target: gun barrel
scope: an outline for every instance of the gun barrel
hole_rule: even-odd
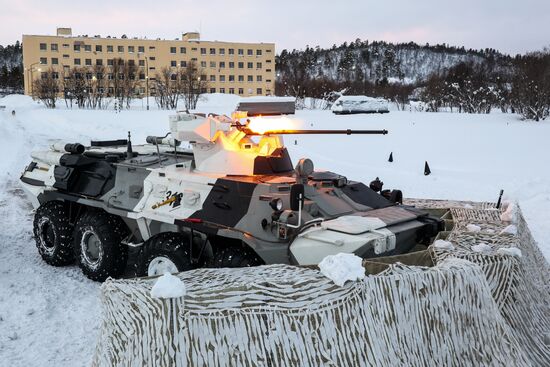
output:
[[[353,135],[357,134],[376,135],[385,135],[389,132],[386,130],[354,130],[350,129],[330,130],[326,129],[318,130],[292,130],[287,129],[283,130],[273,130],[267,131],[263,133],[257,133],[252,131],[247,135],[274,135],[307,134],[338,134]]]

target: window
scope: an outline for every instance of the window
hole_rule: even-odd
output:
[[[135,46],[128,46],[128,52],[130,53],[134,53],[135,51]]]
[[[256,56],[261,56],[262,54],[262,50],[261,49],[257,49],[256,52]]]
[[[214,48],[210,48],[210,49],[209,51],[210,55],[215,55],[216,53],[216,49]]]
[[[216,88],[210,88],[210,93],[216,93]]]
[[[210,75],[210,80],[211,82],[215,82],[216,80],[216,76],[214,75]]]
[[[152,56],[148,58],[150,59],[148,60],[155,61],[156,59],[156,57]]]
[[[172,81],[176,81],[177,79],[177,75],[175,74],[171,74],[170,78]]]
[[[273,60],[270,59],[266,60],[266,63],[271,63],[272,61]]]
[[[90,59],[85,59],[85,65],[87,66],[91,66],[92,64],[92,60]]]
[[[91,45],[84,45],[84,51],[87,52],[91,52],[92,50],[92,49]]]
[[[45,43],[40,43],[40,51],[46,51],[47,49],[47,44]]]
[[[118,60],[118,65],[124,65],[124,60],[120,58]]]
[[[113,52],[113,46],[111,45],[107,45],[107,52]]]
[[[120,80],[124,80],[124,74],[123,73],[119,73],[118,75],[118,79]]]
[[[77,58],[74,59],[74,64],[77,65],[81,65],[81,59]]]
[[[228,50],[228,54],[230,55],[234,55],[234,49],[233,48],[229,48]]]
[[[171,67],[177,67],[177,61],[173,60],[171,62]]]
[[[135,65],[135,60],[131,59],[129,60],[128,61],[128,65],[132,67],[136,66]]]
[[[200,80],[207,80],[207,76],[204,74],[203,73],[200,77]]]
[[[205,88],[201,88],[200,93],[203,94],[207,92],[207,89]]]
[[[190,50],[195,51],[197,51],[197,49],[198,48],[194,47]]]
[[[247,77],[247,81],[249,82],[253,82],[253,76],[252,75],[248,75]]]
[[[186,47],[180,47],[180,53],[182,54],[186,54]]]
[[[108,80],[113,80],[114,78],[114,74],[112,73],[108,73]]]
[[[202,66],[200,67],[206,67],[207,63],[206,65],[206,61],[201,61],[200,65]]]
[[[244,82],[244,75],[239,75],[238,78],[239,83],[240,82]]]
[[[221,61],[223,62],[219,62],[219,67],[221,68],[225,68],[225,62]]]
[[[254,68],[253,67],[253,63],[252,62],[248,62],[247,64],[247,68],[250,69]]]
[[[143,46],[138,46],[138,52],[140,53],[144,53],[145,47]]]
[[[86,73],[86,78],[87,80],[91,80],[93,75],[91,74],[93,73]]]
[[[262,63],[261,62],[257,62],[256,64],[256,68],[259,69],[263,68],[262,67]]]
[[[124,46],[117,46],[117,50],[119,53],[123,53],[124,51]]]
[[[52,79],[59,79],[59,73],[57,72],[52,72],[51,75]]]
[[[271,72],[273,70],[270,69],[266,69],[266,72]]]
[[[244,62],[238,62],[238,68],[240,69],[244,68]]]
[[[257,75],[256,80],[258,82],[262,82],[262,76],[261,75]]]
[[[73,47],[75,53],[76,52],[80,52],[80,44],[76,44],[76,42]]]
[[[180,67],[187,67],[187,65],[186,61],[180,61]]]
[[[41,57],[40,60],[40,64],[44,64],[43,65],[47,64],[47,58],[43,57]]]
[[[154,46],[149,46],[149,50],[152,51],[156,49],[156,47]]]
[[[243,88],[238,88],[238,94],[241,95],[245,92],[244,91]]]
[[[98,73],[97,72],[96,77],[98,80],[103,80],[104,76],[103,73]]]
[[[200,51],[201,55],[206,55],[206,48],[201,48]]]
[[[215,68],[216,66],[216,62],[214,61],[210,61],[210,68]]]
[[[140,67],[144,67],[145,65],[145,60],[138,60],[138,64]]]
[[[229,75],[229,82],[234,82],[235,80],[235,76],[233,75]]]
[[[239,56],[243,56],[244,54],[244,49],[238,49],[238,54]]]
[[[102,52],[102,45],[96,45],[95,47],[95,51],[98,52]]]
[[[225,88],[220,88],[219,93],[225,93]]]
[[[175,47],[170,47],[170,53],[172,54],[176,54],[176,52],[177,48]]]
[[[58,50],[58,45],[57,43],[53,43],[50,45],[51,51],[57,52]]]
[[[271,83],[273,81],[270,79],[266,79],[267,84],[268,83]]]
[[[253,56],[253,50],[251,49],[247,49],[247,55],[249,56]]]
[[[225,82],[225,75],[220,75],[219,77],[219,81],[221,82]],[[225,93],[223,92],[222,92],[220,93]]]
[[[107,65],[109,66],[113,66],[114,64],[114,59],[108,59],[107,61]]]
[[[229,88],[229,94],[234,94],[235,92],[234,88]]]
[[[145,80],[145,74],[144,73],[140,73],[139,75],[139,79],[141,80]]]
[[[225,48],[220,48],[219,51],[220,56],[221,55],[225,55]]]
[[[256,94],[261,95],[262,93],[262,88],[257,88],[256,90]]]
[[[267,52],[265,53],[271,53],[271,50],[269,49],[265,51]]]
[[[68,58],[71,57],[67,54],[63,54],[63,58]]]
[[[63,44],[63,46],[62,44],[63,48],[69,48],[70,45],[68,44]]]
[[[59,63],[58,58],[52,58],[51,61],[52,65],[58,65]]]
[[[230,63],[229,61],[229,68],[234,68],[235,67],[235,63],[231,61]]]
[[[47,79],[48,77],[48,73],[46,72],[42,72],[41,75],[41,79]]]

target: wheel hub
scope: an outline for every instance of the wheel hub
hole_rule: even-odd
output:
[[[46,254],[51,255],[55,250],[56,237],[56,233],[54,227],[49,218],[44,217],[40,219],[38,226],[39,230],[38,235],[40,246]]]
[[[87,265],[92,269],[96,269],[99,265],[102,259],[103,255],[103,247],[101,241],[96,233],[91,229],[87,229],[83,232],[80,245],[81,249],[81,254],[82,258]]]
[[[173,261],[168,258],[164,256],[160,256],[153,258],[149,264],[148,269],[148,276],[162,275],[167,272],[172,273],[176,273],[179,271],[176,265]]]

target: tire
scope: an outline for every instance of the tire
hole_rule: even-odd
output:
[[[171,232],[163,232],[152,237],[144,243],[141,249],[137,263],[137,276],[150,276],[161,275],[165,272],[175,273],[190,270],[194,268],[191,258],[189,238],[186,234]]]
[[[250,267],[264,264],[263,260],[252,250],[245,246],[226,246],[228,247],[219,248],[214,255],[210,263],[210,267],[219,268],[229,268]]]
[[[118,277],[122,275],[126,267],[128,255],[128,250],[127,246],[121,243],[127,233],[126,227],[120,218],[102,211],[96,210],[91,210],[84,213],[78,220],[75,226],[74,233],[74,248],[79,260],[79,265],[83,273],[89,278],[96,281],[103,281],[109,277]]]
[[[73,263],[75,256],[72,241],[73,227],[70,222],[68,213],[63,203],[58,201],[50,201],[40,206],[36,211],[33,223],[33,231],[39,253],[44,261],[49,264],[55,266],[61,266]]]

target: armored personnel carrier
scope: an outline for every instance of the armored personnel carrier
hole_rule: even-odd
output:
[[[49,151],[32,152],[32,160],[19,179],[35,209],[34,234],[39,253],[48,264],[59,266],[77,261],[85,275],[98,281],[123,275],[127,266],[129,247],[136,254],[135,274],[141,276],[183,271],[203,266],[236,267],[278,263],[305,265],[317,265],[325,256],[342,252],[352,253],[365,258],[410,252],[418,244],[428,244],[443,227],[443,222],[427,213],[401,204],[402,194],[397,190],[382,190],[382,183],[377,179],[368,186],[329,171],[316,171],[310,159],[302,158],[294,165],[283,143],[283,136],[287,134],[386,134],[386,130],[283,130],[255,131],[246,117],[179,113],[170,117],[170,132],[164,137],[149,136],[145,145],[132,145],[130,139],[111,141],[93,141],[86,147],[80,144],[52,144]],[[181,141],[187,142],[189,149],[182,148]]]

